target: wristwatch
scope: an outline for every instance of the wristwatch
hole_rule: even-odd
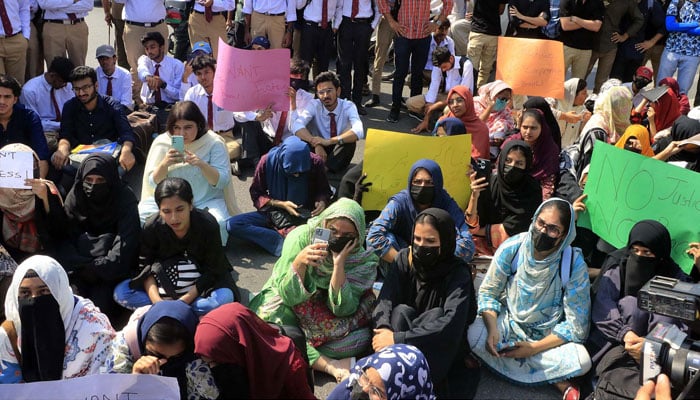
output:
[[[343,137],[338,136],[337,139],[338,142],[336,143],[339,145],[343,145],[344,143],[343,139],[341,138]]]

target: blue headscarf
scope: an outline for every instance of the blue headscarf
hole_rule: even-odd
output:
[[[363,371],[370,367],[376,369],[384,383],[387,400],[404,399],[432,400],[436,398],[434,392],[428,364],[424,356],[419,349],[413,346],[404,344],[396,344],[386,347],[380,351],[358,361],[353,370],[348,380],[348,388],[356,382]]]
[[[308,183],[309,178],[308,173],[311,168],[311,160],[310,151],[306,143],[295,136],[291,136],[286,139],[278,146],[273,148],[268,152],[265,167],[265,171],[267,187],[270,196],[275,199],[291,201],[298,205],[304,205],[307,203],[309,190]],[[299,174],[299,176],[294,176],[291,174]]]
[[[428,159],[423,159],[416,161],[412,166],[408,178],[408,187],[390,198],[390,200],[395,200],[397,217],[394,232],[397,238],[408,244],[413,236],[413,227],[415,219],[418,213],[410,194],[410,189],[413,178],[419,168],[425,169],[431,175],[435,188],[433,201],[430,207],[443,209],[449,213],[453,219],[456,226],[460,226],[460,221],[464,221],[464,216],[460,208],[443,187],[443,175],[440,167],[435,161]]]
[[[454,117],[449,117],[441,119],[437,122],[432,133],[436,137],[438,128],[442,126],[445,130],[446,136],[458,135],[467,133],[466,128],[464,124],[461,119]]]

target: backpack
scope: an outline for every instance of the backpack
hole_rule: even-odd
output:
[[[459,65],[459,74],[461,78],[463,74],[464,65],[469,59],[465,54],[464,56],[460,56]],[[474,68],[473,69],[473,82],[475,87],[477,85],[476,84],[478,80],[478,70]]]
[[[559,275],[561,279],[562,285],[562,292],[564,292],[566,285],[570,279],[571,274],[573,267],[573,248],[569,245],[564,248],[560,261]],[[518,268],[518,264],[519,246],[518,249],[514,255],[511,261],[511,267],[512,275],[513,277]],[[563,267],[568,263],[568,269]]]
[[[550,18],[546,26],[542,27],[542,31],[546,37],[551,39],[555,39],[559,37],[561,33],[561,24],[559,15],[560,9],[560,0],[550,0]]]

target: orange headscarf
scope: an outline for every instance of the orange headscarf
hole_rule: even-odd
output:
[[[460,85],[453,87],[449,92],[447,96],[448,102],[454,92],[464,99],[465,114],[460,118],[456,116],[450,111],[446,117],[455,117],[460,119],[465,125],[467,133],[471,135],[472,148],[471,153],[472,158],[490,159],[489,134],[488,126],[476,115],[472,93],[466,86]]]
[[[653,157],[655,155],[651,147],[650,142],[650,135],[648,131],[644,126],[637,124],[633,124],[628,127],[625,131],[622,137],[616,142],[615,147],[619,148],[624,149],[626,143],[628,139],[633,137],[640,141],[642,147],[641,154],[649,157]]]

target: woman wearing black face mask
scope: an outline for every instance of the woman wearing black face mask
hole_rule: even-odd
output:
[[[685,330],[685,324],[671,318],[641,310],[637,305],[637,293],[648,280],[657,275],[688,281],[691,280],[670,257],[672,245],[670,234],[664,225],[654,220],[642,220],[634,225],[630,231],[627,246],[609,254],[601,268],[601,273],[593,285],[593,294],[592,315],[593,327],[587,345],[594,361],[600,360],[600,364],[614,364],[613,360],[619,361],[621,365],[633,366],[632,370],[636,373],[643,339],[658,323],[668,325],[675,324]],[[699,275],[694,268],[693,275]]]
[[[57,258],[67,269],[72,283],[76,285],[81,294],[93,300],[101,310],[111,316],[119,310],[111,295],[115,285],[130,275],[132,266],[136,265],[139,245],[140,227],[136,197],[128,186],[120,180],[117,170],[117,162],[110,154],[96,153],[87,157],[79,167],[73,187],[67,196],[64,206],[67,222],[65,227],[66,239],[58,246]]]
[[[579,391],[568,379],[587,373],[592,363],[583,344],[588,334],[590,314],[590,286],[586,263],[579,249],[569,247],[576,235],[573,207],[563,199],[553,198],[544,202],[535,213],[529,230],[509,238],[497,250],[487,273],[479,289],[478,300],[479,317],[469,329],[469,341],[475,354],[493,370],[511,380],[525,384],[543,384],[552,383],[562,392],[564,400],[579,399]]]
[[[441,168],[435,161],[428,159],[417,160],[412,166],[408,178],[408,187],[395,195],[391,197],[378,218],[374,220],[368,231],[367,238],[367,247],[374,250],[377,255],[386,263],[392,263],[400,250],[409,246],[411,242],[414,220],[418,213],[430,207],[440,208],[448,212],[456,224],[456,245],[454,249],[454,254],[465,261],[470,261],[474,253],[474,245],[461,209],[443,187],[443,178]]]
[[[497,170],[488,177],[477,178],[476,172],[470,173],[471,187],[471,197],[465,213],[466,222],[470,227],[478,253],[492,256],[500,244],[510,237],[527,230],[531,220],[531,216],[542,202],[542,192],[539,184],[528,172],[532,165],[532,152],[530,147],[526,142],[519,140],[514,140],[506,143],[499,155]]]
[[[475,300],[470,271],[466,262],[454,255],[455,243],[455,229],[453,220],[449,213],[441,209],[429,208],[418,214],[413,231],[411,247],[400,251],[396,261],[396,267],[391,269],[380,292],[378,303],[373,313],[375,327],[372,345],[376,352],[395,343],[404,343],[418,347],[427,359],[438,397],[471,398],[476,387],[476,381],[465,382],[466,375],[478,378],[478,372],[465,373],[464,357],[469,353],[466,335],[468,326],[475,318]],[[447,379],[454,374],[459,379]]]

